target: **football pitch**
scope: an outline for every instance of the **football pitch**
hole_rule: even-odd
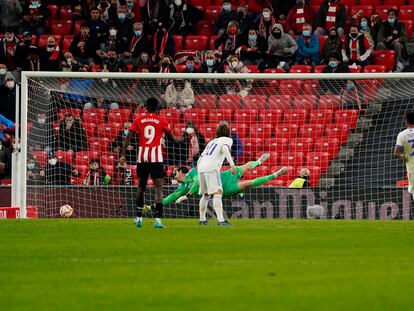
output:
[[[131,219],[94,220],[88,219],[53,219],[47,220],[5,220],[0,222],[0,310],[237,310],[412,310],[414,305],[414,222],[407,221],[281,220],[231,220],[233,227],[219,227],[214,224],[200,228],[195,219],[166,219],[167,229],[153,229],[151,219],[146,219],[143,229],[135,228]]]

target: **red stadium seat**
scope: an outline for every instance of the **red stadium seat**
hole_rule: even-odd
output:
[[[209,42],[209,49],[212,50],[216,50],[215,46],[214,45],[214,41],[219,37],[217,36],[211,36]]]
[[[314,150],[316,152],[328,152],[329,154],[329,160],[334,159],[339,151],[340,147],[340,143],[339,139],[335,138],[331,138],[323,137],[324,138],[319,138],[315,139]]]
[[[111,177],[112,179],[114,175],[114,166],[112,165],[102,165],[101,163],[103,170],[104,168],[105,173]]]
[[[327,65],[316,65],[314,68],[314,73],[322,73],[322,72]]]
[[[272,167],[271,166],[270,172],[276,172],[282,168],[284,166],[286,166],[288,169],[287,173],[281,176],[276,179],[274,179],[270,182],[269,183],[269,184],[273,183],[271,182],[277,180],[279,184],[281,181],[284,182],[284,185],[287,186],[287,182],[289,183],[296,177],[295,174],[295,169],[293,166],[289,165],[283,165],[279,164],[279,165]]]
[[[399,16],[400,20],[413,20],[414,18],[414,5],[409,5],[405,6],[401,6],[399,12]]]
[[[369,5],[374,7],[379,6],[382,4],[382,0],[365,0],[363,1],[365,5]]]
[[[315,108],[317,103],[317,99],[316,95],[299,95],[294,97],[293,106],[294,109],[304,109],[311,110]]]
[[[285,138],[268,138],[270,139],[266,139],[264,145],[264,149],[262,149],[266,152],[278,152],[287,151],[288,149],[289,143],[289,139]]]
[[[358,12],[362,11],[363,12],[359,15],[362,17],[363,16],[369,16],[369,17],[373,14],[374,8],[373,6],[367,5],[355,5],[357,6],[352,6],[349,11],[349,16],[353,16]]]
[[[242,104],[244,110],[245,109],[255,109],[259,110],[264,109],[266,108],[267,96],[265,95],[249,95],[245,97]]]
[[[270,175],[269,168],[268,166],[261,165],[263,166],[258,166],[251,170],[246,173],[243,177],[244,180],[251,180],[260,177]]]
[[[185,123],[175,123],[171,124],[174,134],[174,135],[179,136],[181,136],[185,131]]]
[[[357,0],[342,0],[341,3],[348,7],[355,6],[357,4]]]
[[[320,6],[325,0],[312,0],[312,5],[316,5]],[[316,11],[315,12],[316,14]]]
[[[70,164],[72,164],[74,156],[74,152],[72,151],[66,151],[58,150],[55,152],[56,158],[57,156],[58,161]]]
[[[289,110],[285,110],[284,115],[284,123],[287,124],[300,124],[300,125],[305,123],[307,118],[307,110],[305,109],[291,109]]]
[[[313,149],[314,144],[314,140],[311,138],[305,138],[302,137],[298,138],[292,138],[290,141],[289,146],[289,150],[292,152],[304,152],[305,154],[312,151]]]
[[[80,31],[81,25],[87,21],[84,20],[76,20],[73,28],[73,32],[74,34],[78,34]]]
[[[195,95],[195,106],[198,108],[211,109],[215,109],[217,106],[217,96],[213,94],[201,94],[199,95]]]
[[[109,147],[110,141],[108,138],[104,137],[104,138],[95,137],[90,139],[89,139],[88,143],[89,145],[89,149],[92,151],[98,151],[99,153],[108,152],[110,151],[110,145]]]
[[[75,153],[74,165],[85,165],[89,167],[89,164],[90,160],[98,158],[100,153],[97,151],[79,151]]]
[[[66,35],[63,40],[62,47],[63,52],[65,52],[69,50],[71,43],[73,39],[74,35]]]
[[[129,109],[110,109],[108,113],[108,123],[122,123],[131,121],[131,110]]]
[[[63,6],[60,8],[59,17],[60,15],[60,20],[72,20],[72,9],[69,7]]]
[[[59,7],[55,4],[48,4],[47,6],[51,14],[49,18],[51,19],[49,20],[54,20],[58,19],[58,17]]]
[[[301,80],[282,80],[281,82],[280,80],[279,86],[280,94],[285,95],[295,95],[293,96],[299,95],[301,94],[303,85],[303,81]]]
[[[328,152],[309,152],[306,156],[306,165],[309,166],[317,166],[321,168],[321,172],[323,173],[327,172],[328,167],[330,161]]]
[[[301,167],[304,163],[304,156],[303,152],[292,152],[288,151],[290,152],[282,152],[280,155],[280,165],[283,166]]]
[[[244,139],[248,134],[249,126],[246,124],[238,123],[240,124],[232,124],[231,127],[231,131],[236,133],[241,139]]]
[[[164,109],[160,111],[160,114],[164,116],[167,120],[169,123],[173,124],[180,123],[181,121],[181,111],[177,109]]]
[[[82,123],[83,129],[84,127],[85,134],[88,139],[94,137],[96,132],[97,126],[95,123]]]
[[[32,151],[31,153],[34,158],[42,168],[46,165],[47,161],[47,152],[43,151]]]
[[[349,132],[349,126],[346,124],[339,124],[333,123],[335,124],[327,124],[325,127],[325,136],[329,138],[335,138],[339,139],[340,143],[342,144],[346,142],[348,138]]]
[[[318,138],[323,136],[324,128],[324,124],[303,124],[299,129],[299,137],[307,138],[311,138],[313,139]]]
[[[209,113],[209,122],[217,125],[220,121],[225,120],[229,122],[231,121],[232,115],[232,110],[230,109],[211,109]]]
[[[197,31],[197,34],[202,35],[210,36],[211,35],[214,33],[213,30],[213,24],[211,20],[203,20],[199,22],[196,27]]]
[[[269,154],[269,159],[267,159],[264,163],[266,166],[271,167],[275,166],[279,164],[279,152],[275,151],[270,151]],[[259,158],[263,153],[263,151],[256,154],[256,158]],[[271,173],[273,172],[269,172],[269,174]]]
[[[414,28],[413,21],[411,20],[401,20],[401,24],[402,22],[405,26],[407,34],[408,39],[410,39],[413,35],[413,26]]]
[[[402,6],[404,6],[406,2],[406,0],[384,0],[384,5]]]
[[[394,67],[395,61],[395,52],[392,50],[378,50],[373,52],[373,54],[374,64],[379,65],[383,65],[385,66],[387,71],[392,71]]]
[[[257,121],[257,110],[255,109],[238,109],[234,111],[233,116],[234,116],[233,121],[235,123],[242,123],[249,124],[256,123]]]
[[[221,95],[219,99],[218,108],[223,109],[239,109],[240,107],[241,97],[240,95],[224,94],[226,95]]]
[[[222,9],[222,6],[207,6],[205,9],[205,18],[212,21],[215,21],[217,18]]]
[[[102,123],[98,125],[97,132],[97,137],[102,138],[106,138],[110,140],[110,141],[114,140],[119,133],[122,127],[122,124],[116,123]]]
[[[251,128],[250,133],[250,138],[254,138],[267,139],[271,138],[273,130],[273,125],[269,123],[261,123],[263,124],[258,124],[258,125]]]
[[[101,165],[114,165],[116,164],[118,160],[118,156],[114,153],[110,152],[103,152],[100,159]]]
[[[269,109],[290,109],[291,107],[291,96],[289,95],[271,95],[269,98],[269,104],[268,102]]]
[[[375,8],[375,14],[379,16],[381,20],[386,20],[387,18],[387,13],[389,9],[394,9],[398,10],[398,7],[394,5],[380,5]]]
[[[312,71],[312,66],[308,65],[294,65],[290,67],[289,73],[311,73]]]
[[[277,124],[275,127],[275,131],[274,136],[277,138],[284,138],[291,139],[297,137],[298,129],[298,124]]]
[[[47,40],[48,37],[52,36],[54,37],[57,44],[60,45],[60,43],[62,39],[62,35],[58,34],[53,34],[55,35],[49,34],[51,35],[41,35],[39,38],[37,46],[40,47],[44,46],[46,44]]]
[[[287,181],[279,179],[280,177],[279,178],[270,180],[270,181],[265,184],[266,186],[270,186],[280,188],[285,188],[287,187],[286,182]]]
[[[366,65],[364,69],[364,73],[369,73],[382,72],[386,72],[386,67],[383,65]]]
[[[195,6],[208,6],[212,4],[212,1],[210,0],[191,0],[191,2],[190,3]]]
[[[304,82],[303,90],[303,94],[306,95],[313,95],[318,94],[320,89],[318,80],[309,80]]]
[[[217,124],[213,124],[209,123],[210,124],[203,124],[198,127],[198,129],[203,136],[207,139],[212,139],[215,137]]]
[[[177,50],[182,50],[183,48],[183,36],[179,35],[174,35],[173,37],[176,51]]]
[[[184,114],[184,122],[191,121],[197,126],[198,126],[203,123],[205,123],[207,118],[207,111],[206,109],[198,108],[194,108],[187,110]]]
[[[305,166],[301,167],[297,167],[296,173],[299,174],[299,173],[302,168],[306,168],[310,171],[309,180],[311,187],[315,187],[318,185],[320,177],[321,172],[321,168],[317,166]]]
[[[270,110],[259,110],[258,117],[259,121],[258,119],[259,124],[262,123],[266,123],[271,124],[273,125],[282,123],[283,111],[282,109],[272,109]]]
[[[94,108],[92,109],[88,109],[83,111],[82,122],[85,123],[93,123],[97,124],[105,122],[105,116],[106,110],[101,108]]]
[[[89,170],[89,160],[88,163],[83,165],[77,164],[73,165],[73,169],[78,171],[79,175],[79,177],[71,177],[72,184],[79,185],[83,185],[84,180]]]
[[[354,129],[356,126],[358,119],[358,117],[359,111],[357,110],[343,109],[345,110],[337,110],[335,113],[334,117],[335,123],[341,124],[347,124],[350,129]]]
[[[341,96],[339,95],[321,95],[319,99],[319,109],[330,109],[335,110],[340,108],[341,106]]]
[[[185,49],[189,50],[200,51],[206,50],[208,47],[208,43],[209,37],[207,36],[200,35],[192,36],[194,35],[190,35],[186,37],[185,45]]]
[[[360,73],[362,70],[362,66],[358,65],[355,68],[353,65],[349,65],[348,67],[351,73]]]
[[[72,20],[53,20],[55,21],[51,21],[50,28],[50,34],[55,35],[59,35],[64,36],[70,34],[71,34],[72,30],[73,24]]]
[[[250,138],[246,139],[243,139],[243,148],[245,152],[251,153],[255,153],[259,152],[263,150],[263,140],[259,138]]]
[[[257,66],[252,64],[253,65],[246,65],[246,69],[247,68],[249,73],[260,73],[259,68],[258,70]]]
[[[309,123],[312,124],[323,124],[332,123],[333,111],[332,109],[318,109],[316,110],[312,110],[310,113]]]
[[[72,114],[75,118],[79,118],[81,114],[82,110],[74,108],[63,108],[59,110],[58,117],[59,120],[63,119],[66,114]]]

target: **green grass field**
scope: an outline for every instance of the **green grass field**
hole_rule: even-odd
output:
[[[131,220],[94,220],[50,220],[0,221],[0,310],[223,310],[409,310],[414,308],[414,222],[391,221],[233,220],[235,227],[198,227],[196,220],[166,220],[167,230],[152,229],[152,220],[147,220],[142,229],[135,228]]]

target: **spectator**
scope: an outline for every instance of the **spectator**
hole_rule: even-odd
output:
[[[117,52],[114,50],[108,50],[107,55],[108,56],[104,63],[103,68],[105,68],[101,71],[112,72],[128,72],[128,70],[127,66],[123,61],[119,59]]]
[[[148,34],[154,34],[158,29],[159,23],[163,24],[167,23],[169,18],[168,15],[169,12],[168,7],[168,2],[164,0],[143,0],[139,3],[142,7],[142,20],[144,24],[144,28],[145,28]]]
[[[315,31],[317,36],[325,35],[328,29],[335,27],[339,35],[344,35],[344,30],[346,18],[346,9],[344,5],[338,0],[325,0],[321,5],[317,13],[316,12],[315,23],[316,29]]]
[[[359,24],[360,26],[360,32],[365,36],[369,43],[371,47],[371,49],[374,49],[376,45],[375,43],[376,37],[371,28],[371,21],[369,17],[362,17]]]
[[[90,34],[90,30],[87,23],[83,23],[80,28],[80,33],[74,36],[70,46],[69,50],[73,55],[78,63],[90,66],[94,64],[95,61],[94,58],[98,49],[96,38]]]
[[[40,71],[42,67],[41,65],[40,52],[39,48],[36,46],[30,46],[29,51],[28,59],[26,61],[25,67],[24,65],[25,70],[32,71]]]
[[[226,90],[227,94],[238,94],[243,98],[247,96],[252,88],[252,80],[226,80]],[[227,60],[229,64],[224,73],[249,73],[248,68],[242,63],[237,55],[230,55]]]
[[[149,58],[149,53],[145,51],[144,51],[140,53],[131,70],[131,72],[142,72],[142,69],[148,69],[148,73],[149,72],[153,71],[153,68],[150,57]]]
[[[184,112],[189,109],[193,107],[194,101],[195,103],[194,93],[189,82],[182,80],[174,80],[166,89],[164,97],[164,100],[170,108],[177,108]]]
[[[122,158],[116,166],[112,182],[113,185],[119,185],[128,186],[132,185],[132,173],[131,169],[129,169],[126,161]]]
[[[272,28],[272,33],[268,40],[268,49],[266,55],[266,59],[258,65],[260,71],[263,72],[266,67],[277,67],[282,60],[287,65],[292,63],[294,59],[294,54],[297,49],[297,44],[290,35],[284,33],[283,28],[281,24],[275,24]]]
[[[29,56],[30,47],[32,42],[32,36],[30,32],[24,32],[22,35],[23,38],[19,42],[16,48],[15,56],[17,63],[16,62],[17,67],[15,73],[14,73],[16,80],[16,81],[20,81],[19,76],[20,71],[26,66],[27,60]]]
[[[206,145],[205,138],[199,131],[195,126],[192,121],[187,121],[185,128],[185,132],[183,136],[183,145],[184,149],[183,151],[186,157],[185,161],[187,166],[188,165],[192,167],[196,166],[197,160],[198,160]]]
[[[158,31],[154,34],[153,39],[153,46],[154,54],[152,57],[152,62],[154,63],[158,62],[162,55],[174,56],[175,52],[175,45],[173,37],[168,34],[166,27],[161,22],[158,26]]]
[[[311,186],[309,180],[310,176],[310,172],[309,169],[305,168],[302,168],[300,171],[299,176],[290,183],[289,188],[310,188]]]
[[[135,0],[126,0],[126,17],[133,21],[133,22],[137,22],[141,20],[141,9],[139,5],[136,5]]]
[[[222,60],[226,60],[229,55],[235,54],[236,50],[241,46],[243,41],[243,37],[240,31],[238,23],[235,21],[230,21],[227,28],[226,32],[221,32],[221,34],[214,42],[214,47],[217,49],[221,49],[222,53]]]
[[[19,60],[17,57],[16,50],[19,43],[19,39],[15,36],[13,30],[9,28],[10,29],[6,29],[5,37],[0,41],[0,64],[5,64],[8,70],[12,72],[15,76],[18,74]]]
[[[268,6],[264,8],[263,7],[262,14],[257,17],[256,23],[258,31],[259,36],[261,36],[265,41],[266,45],[266,49],[267,49],[267,45],[268,39],[271,34],[273,26],[276,24],[276,20],[271,10],[271,7]]]
[[[139,22],[133,23],[133,35],[131,39],[130,37],[128,48],[123,54],[123,61],[127,64],[133,64],[140,55],[140,54],[144,52],[148,53],[151,52],[151,44],[148,38],[143,30],[143,24]]]
[[[45,151],[48,153],[52,151],[55,143],[54,138],[54,130],[52,125],[47,118],[45,112],[38,112],[36,121],[32,123],[32,126],[29,133],[28,146],[30,151]]]
[[[169,23],[169,28],[168,33],[175,35],[183,35],[185,36],[193,32],[195,25],[204,17],[204,13],[190,3],[184,0],[175,0],[170,3],[169,8],[169,15],[170,19],[168,25]]]
[[[320,47],[319,38],[312,32],[312,28],[310,24],[305,23],[303,26],[303,30],[302,35],[297,36],[296,42],[298,46],[297,52],[296,59],[297,64],[306,65],[317,66],[320,62]]]
[[[117,9],[117,15],[115,19],[113,20],[115,28],[117,29],[120,36],[124,41],[128,41],[128,38],[131,36],[132,32],[132,27],[133,21],[129,18],[126,15],[127,10],[125,6],[118,6]]]
[[[357,25],[353,25],[350,29],[350,34],[348,35],[345,47],[342,51],[342,55],[343,61],[349,65],[353,65],[354,64],[359,65],[363,67],[370,63],[370,57],[372,50],[368,40],[363,34],[359,33]]]
[[[120,154],[121,151],[126,137],[128,135],[130,126],[131,126],[131,122],[128,121],[123,124],[123,128],[112,143],[111,147],[112,147],[113,152],[117,153],[115,154]],[[125,158],[126,158],[126,162],[131,165],[136,164],[137,160],[138,142],[137,137],[135,134],[131,139],[126,151]]]
[[[105,48],[105,44],[108,32],[108,27],[106,23],[102,20],[100,12],[101,11],[97,8],[99,7],[95,7],[90,10],[90,18],[87,23],[88,26],[90,30],[90,34],[96,38],[98,46],[100,50],[104,50]]]
[[[276,0],[270,0],[270,7],[272,11],[274,16],[279,19],[284,20],[288,14],[291,8],[295,6],[296,0],[282,0],[284,1]]]
[[[324,45],[322,51],[322,63],[324,64],[328,64],[330,55],[335,54],[341,54],[342,51],[344,47],[344,43],[343,42],[340,38],[335,27],[332,27],[329,31],[329,35],[327,39],[324,43]]]
[[[8,71],[5,76],[5,84],[0,87],[0,114],[7,119],[11,120],[11,121],[15,122],[16,118],[15,112],[16,108],[16,84],[14,76]],[[4,124],[6,123],[0,122]]]
[[[239,162],[238,161],[238,158],[242,155],[244,151],[243,149],[243,145],[242,141],[238,135],[237,133],[232,131],[231,133],[231,137],[233,141],[233,143],[231,149],[231,155],[235,163]]]
[[[33,185],[37,184],[44,183],[43,178],[40,174],[40,170],[41,170],[38,163],[33,156],[29,154],[28,156],[27,163],[27,182],[29,185]]]
[[[232,7],[231,1],[229,0],[223,0],[223,5],[222,9],[217,18],[214,22],[214,29],[216,33],[220,36],[228,29],[228,26],[231,21],[235,21],[237,17],[237,13]]]
[[[312,7],[307,2],[307,0],[298,0],[295,5],[289,12],[286,19],[286,27],[290,35],[298,35],[302,33],[304,24],[312,25],[315,17],[315,13]]]
[[[218,60],[215,55],[214,51],[208,51],[205,57],[205,61],[201,64],[200,71],[202,73],[224,73],[224,69],[222,65]],[[210,79],[200,79],[198,84],[206,85],[206,87],[213,84],[216,88],[219,84],[219,80],[215,79],[214,80]],[[210,92],[207,89],[206,92]]]
[[[40,54],[40,60],[41,70],[46,71],[58,71],[60,63],[60,60],[62,57],[59,46],[56,42],[54,37],[50,35],[47,39],[46,45],[41,47],[39,52]]]
[[[99,160],[97,159],[92,159],[90,162],[90,167],[84,180],[84,185],[91,186],[95,186],[108,185],[110,182],[111,178],[106,172],[101,165]]]
[[[38,36],[44,34],[46,21],[51,15],[49,10],[46,4],[42,4],[41,0],[31,0],[26,4],[26,8],[23,11],[22,26],[20,30],[20,33],[27,31],[34,33]]]
[[[252,25],[254,24],[249,13],[247,5],[240,5],[237,9],[237,13],[236,20],[238,24],[240,29],[240,32],[244,38],[247,36],[249,29],[254,26]]]
[[[87,141],[85,133],[83,128],[79,119],[75,119],[72,114],[69,113],[65,115],[64,119],[60,121],[59,128],[58,141],[57,139],[58,145],[58,149],[65,151],[73,151],[75,152],[80,151],[87,150]]]
[[[45,185],[50,185],[54,186],[61,185],[71,185],[71,176],[75,177],[79,177],[79,172],[75,169],[69,164],[64,162],[58,161],[57,157],[54,153],[50,153],[48,157],[48,162],[43,170],[40,171],[40,176],[45,178]]]
[[[406,54],[406,50],[407,36],[406,28],[404,24],[399,22],[396,9],[389,9],[387,15],[388,19],[382,23],[379,29],[377,39],[378,42],[377,47],[378,50],[395,50],[395,62],[396,64],[394,70],[400,72],[404,69],[403,59]]]
[[[3,84],[4,86],[5,81],[5,77],[7,70],[7,68],[5,64],[1,64],[0,62],[0,88]]]
[[[72,53],[68,51],[69,52],[65,52],[61,62],[61,65],[60,69],[61,71],[70,72],[79,72],[80,67],[76,60],[73,57]]]
[[[3,144],[3,142],[0,138],[0,179],[4,179],[12,177],[11,176],[11,150]],[[2,132],[0,127],[0,136]],[[0,125],[0,126],[4,126],[2,125]],[[1,119],[1,114],[0,117]]]
[[[109,34],[106,41],[104,45],[104,50],[99,50],[97,51],[97,55],[103,59],[107,57],[106,51],[110,50],[114,50],[118,52],[116,53],[122,54],[127,50],[128,46],[128,39],[121,36],[116,28],[113,24],[113,23],[109,25]]]
[[[323,69],[322,73],[350,73],[349,66],[341,61],[341,56],[338,54],[332,54],[329,58],[329,64]],[[346,86],[346,80],[323,80],[321,84],[321,88],[323,92],[328,93],[328,92],[334,95],[339,95],[342,93],[342,89]]]
[[[21,19],[22,9],[21,2],[17,0],[2,0],[0,3],[0,33],[4,33],[8,29],[12,29],[13,33],[17,33],[21,24]]]
[[[89,109],[93,109],[95,108],[108,110],[113,109],[119,109],[119,107],[118,103],[114,102],[111,103],[110,101],[106,100],[102,97],[99,97],[95,100],[91,100],[93,101],[86,102],[83,108],[84,110]]]
[[[172,57],[168,55],[163,55],[158,65],[159,71],[161,73],[176,73],[177,71]]]
[[[4,131],[8,130],[12,130],[14,127],[14,122],[11,121],[1,114],[0,115],[0,142],[1,140],[4,144],[6,142],[6,138],[4,132]]]
[[[109,20],[109,11],[110,5],[108,2],[108,0],[101,0],[98,5],[97,7],[98,9],[102,20],[106,22]]]
[[[198,69],[196,67],[195,58],[192,56],[188,56],[186,59],[185,68],[184,72],[187,73],[197,73],[198,71]]]
[[[265,41],[262,36],[258,36],[256,29],[249,29],[247,37],[239,49],[239,54],[244,64],[247,65],[255,64],[256,65],[262,61],[264,57],[264,54],[266,50],[266,45]]]
[[[359,90],[358,84],[354,82],[356,81],[350,80],[348,80],[346,86],[343,91],[341,97],[341,109],[350,109],[361,110],[362,108],[363,96],[361,90]]]

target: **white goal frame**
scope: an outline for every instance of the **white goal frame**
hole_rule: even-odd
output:
[[[28,118],[28,80],[31,78],[58,78],[81,79],[100,79],[104,78],[120,80],[125,79],[204,79],[231,80],[317,80],[335,80],[388,79],[414,79],[414,73],[339,73],[335,74],[317,73],[268,73],[230,74],[224,73],[220,74],[208,73],[157,73],[95,72],[41,72],[23,71],[21,74],[21,95],[19,99],[19,90],[18,85],[16,91],[16,127],[15,137],[17,144],[12,157],[12,207],[20,207],[20,218],[26,218],[26,202],[27,186],[26,179],[27,169],[26,162],[27,164]],[[20,98],[21,102],[19,106],[18,102]]]

